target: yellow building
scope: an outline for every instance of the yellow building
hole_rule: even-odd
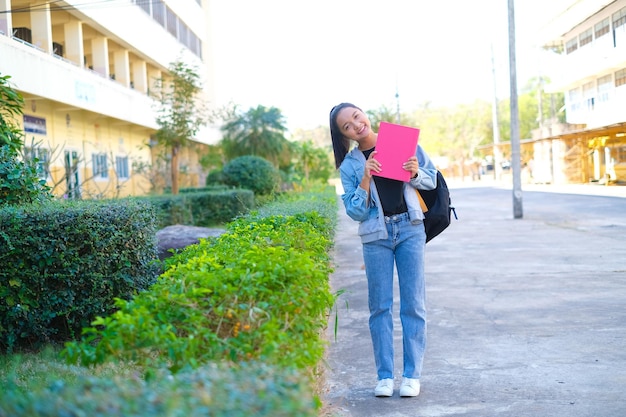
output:
[[[148,95],[156,80],[167,77],[167,69],[173,61],[180,60],[197,69],[203,83],[206,100],[212,101],[211,47],[209,0],[114,0],[105,2],[77,0],[46,2],[32,2],[28,0],[0,0],[0,74],[11,76],[12,86],[23,95],[26,103],[22,122],[28,154],[37,156],[41,162],[41,173],[53,187],[56,195],[71,198],[93,198],[144,194],[150,191],[155,181],[152,177],[156,166],[154,144],[151,138],[157,129],[155,101]],[[181,161],[191,175],[182,178],[181,186],[195,185],[199,180],[197,156],[190,153],[188,160]]]

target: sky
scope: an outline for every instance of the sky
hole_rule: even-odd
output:
[[[260,105],[277,107],[281,110],[290,131],[326,126],[330,109],[342,101],[352,102],[367,111],[385,105],[395,109],[398,102],[402,111],[409,112],[427,101],[437,105],[451,105],[471,102],[478,98],[492,101],[495,93],[500,98],[509,97],[508,1],[503,0],[218,0],[211,0],[216,104],[236,103],[244,110]],[[528,79],[543,74],[546,60],[540,52],[537,34],[549,17],[571,0],[519,0],[514,3],[517,85],[524,85]]]

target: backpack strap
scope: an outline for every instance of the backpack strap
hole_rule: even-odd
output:
[[[424,213],[428,212],[428,208],[426,204],[419,191],[420,190],[415,189],[415,191],[417,195],[422,212]]]

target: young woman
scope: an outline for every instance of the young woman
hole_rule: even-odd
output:
[[[368,283],[369,325],[372,340],[378,379],[374,394],[379,397],[393,396],[394,385],[393,310],[393,285],[394,263],[397,269],[400,293],[400,314],[403,338],[403,375],[399,396],[416,397],[420,391],[420,379],[426,340],[426,322],[424,268],[425,233],[423,223],[424,218],[415,189],[431,190],[436,187],[436,167],[419,145],[415,156],[410,157],[403,165],[403,169],[412,172],[409,183],[375,176],[371,172],[380,172],[380,165],[376,158],[376,145],[377,137],[366,114],[358,107],[349,103],[340,103],[330,111],[330,128],[336,165],[339,170],[344,191],[342,199],[349,217],[360,222],[358,232],[362,241],[366,275]]]

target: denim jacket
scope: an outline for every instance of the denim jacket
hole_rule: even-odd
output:
[[[380,239],[384,239],[388,237],[383,210],[373,177],[370,181],[370,191],[369,195],[360,185],[364,172],[366,160],[364,154],[357,148],[355,148],[346,155],[339,169],[344,192],[342,199],[348,216],[354,220],[360,222],[358,230],[362,243],[367,243]],[[411,223],[416,224],[423,221],[424,217],[416,194],[415,189],[431,190],[436,188],[436,180],[437,168],[419,145],[416,152],[419,163],[419,176],[404,183],[403,191]]]

